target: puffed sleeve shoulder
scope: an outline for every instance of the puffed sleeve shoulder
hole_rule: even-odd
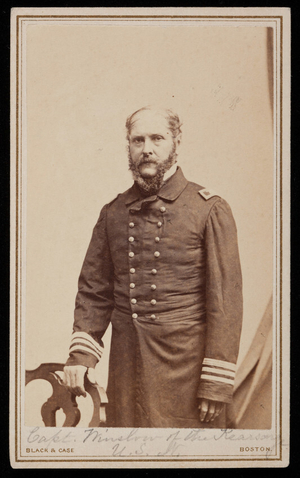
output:
[[[207,335],[205,355],[203,362],[198,393],[198,397],[225,402],[230,402],[232,398],[234,381],[238,354],[242,321],[243,302],[242,297],[242,278],[238,247],[236,225],[230,208],[225,200],[218,198],[212,206],[207,218],[205,230],[206,272],[206,309]]]

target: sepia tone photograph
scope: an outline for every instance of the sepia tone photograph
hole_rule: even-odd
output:
[[[289,9],[197,8],[126,9],[17,8],[12,10],[12,115],[11,358],[11,463],[14,468],[71,467],[271,467],[288,466],[289,274]]]

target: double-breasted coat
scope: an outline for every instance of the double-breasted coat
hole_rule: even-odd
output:
[[[102,337],[111,322],[112,330],[108,386],[108,426],[127,427],[202,427],[199,417],[198,398],[204,398],[225,402],[231,402],[238,353],[242,318],[242,282],[235,223],[229,206],[224,200],[201,186],[186,180],[179,167],[175,174],[164,184],[156,195],[144,198],[136,184],[103,208],[94,230],[79,278],[79,287],[76,299],[75,317],[68,365],[79,364],[94,368],[100,358],[103,348]]]

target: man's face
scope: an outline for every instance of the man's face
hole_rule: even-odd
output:
[[[160,170],[167,171],[175,163],[176,157],[176,151],[180,141],[179,138],[173,138],[167,120],[160,114],[153,111],[146,110],[141,112],[136,115],[129,137],[129,150],[131,161],[135,169],[136,173],[146,180],[156,177]]]

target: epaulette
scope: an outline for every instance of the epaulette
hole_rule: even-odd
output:
[[[198,191],[198,193],[206,200],[210,199],[210,198],[215,196],[219,196],[218,194],[211,189],[207,189],[205,188]]]

